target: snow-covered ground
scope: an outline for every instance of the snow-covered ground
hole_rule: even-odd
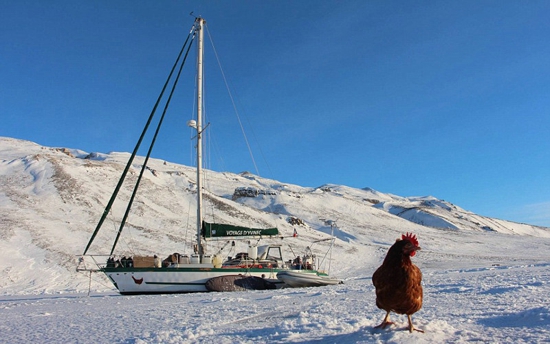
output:
[[[76,273],[76,256],[82,253],[128,157],[126,153],[90,154],[73,149],[48,148],[26,141],[0,137],[0,318],[0,343],[375,343],[459,343],[463,342],[496,343],[535,343],[550,342],[550,244],[550,229],[484,217],[432,197],[402,197],[380,193],[369,188],[356,189],[335,185],[305,188],[251,175],[209,172],[207,207],[225,211],[224,222],[252,225],[275,224],[287,238],[282,242],[298,253],[308,245],[320,256],[326,252],[327,242],[311,244],[314,240],[328,237],[330,229],[325,220],[337,220],[336,239],[331,262],[331,275],[344,279],[344,284],[328,287],[245,292],[142,296],[120,296],[102,274]],[[194,173],[192,168],[153,160],[142,187],[145,196],[138,197],[135,207],[136,216],[129,218],[129,228],[117,254],[168,254],[184,250],[189,244],[187,238],[192,236],[194,210],[188,205],[193,202]],[[396,238],[408,231],[418,235],[422,249],[412,260],[424,271],[424,307],[412,317],[415,325],[426,333],[408,333],[406,316],[392,315],[396,325],[382,330],[373,328],[383,320],[384,312],[376,308],[371,276]],[[118,217],[124,212],[124,206],[115,206],[107,221],[110,225],[99,234],[91,250],[101,253],[109,250]],[[231,199],[238,186],[270,191],[265,195]],[[134,179],[139,167],[139,158],[130,172]],[[121,197],[127,199],[131,189],[124,186]],[[298,238],[291,238],[294,228],[299,232]],[[300,220],[293,227],[289,219]]]
[[[548,301],[550,290],[550,264],[544,263],[467,269],[424,269],[425,300],[423,309],[412,317],[415,325],[426,333],[408,333],[406,316],[392,316],[397,325],[382,330],[372,328],[382,321],[384,311],[377,310],[369,272],[358,268],[356,277],[348,278],[343,285],[314,288],[225,293],[207,293],[180,295],[126,296],[105,293],[14,296],[0,296],[0,313],[3,319],[0,323],[0,342],[9,343],[262,343],[535,343],[550,342],[550,307]]]

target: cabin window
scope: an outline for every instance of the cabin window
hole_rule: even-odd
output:
[[[268,258],[280,260],[282,260],[282,255],[281,248],[279,247],[270,247],[268,250]]]

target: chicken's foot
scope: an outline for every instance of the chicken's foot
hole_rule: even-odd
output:
[[[419,332],[424,333],[424,331],[419,329],[417,329],[413,326],[412,321],[412,317],[411,315],[407,315],[409,324],[409,332],[412,333],[414,332],[412,331],[416,331]]]
[[[389,325],[395,324],[394,323],[390,321],[390,312],[388,311],[382,323],[374,327],[375,328],[380,328],[384,329],[385,328]]]

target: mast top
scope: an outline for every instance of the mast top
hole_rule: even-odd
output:
[[[196,23],[200,22],[204,23],[206,22],[204,18],[203,17],[199,15],[200,16],[196,16],[192,13],[194,12],[192,12],[189,14],[195,18],[195,22],[198,22]]]

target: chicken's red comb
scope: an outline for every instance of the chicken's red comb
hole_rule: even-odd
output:
[[[418,240],[416,236],[416,235],[407,232],[406,234],[402,235],[402,240],[409,240],[410,242],[416,246],[418,246],[419,245]]]

